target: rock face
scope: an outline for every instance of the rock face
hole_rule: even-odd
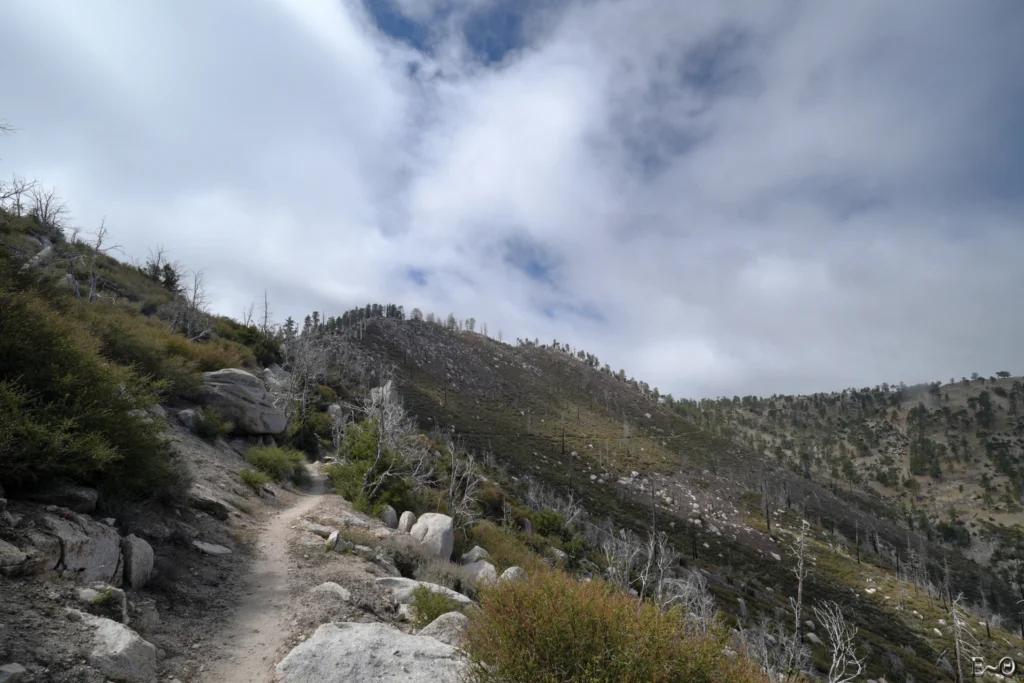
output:
[[[393,507],[387,504],[381,514],[381,518],[387,528],[394,529],[398,527],[398,518],[397,513]]]
[[[437,513],[424,513],[412,527],[409,532],[411,536],[422,543],[432,553],[438,557],[446,560],[450,559],[454,546],[454,527],[452,518],[446,515]]]
[[[198,402],[216,409],[223,419],[231,421],[234,425],[237,432],[248,435],[277,435],[283,433],[287,425],[286,417],[283,411],[274,405],[272,398],[259,378],[242,370],[229,368],[203,374],[203,385],[195,392],[195,397]]]
[[[46,546],[48,557],[44,569],[72,573],[84,582],[104,581],[116,583],[115,577],[119,569],[120,553],[120,536],[114,528],[94,521],[89,518],[76,515],[65,517],[47,513],[39,519],[39,529],[55,539],[57,543]],[[42,550],[40,544],[32,543]]]
[[[382,624],[344,623],[322,624],[311,638],[294,648],[276,668],[284,683],[456,683],[463,679],[469,664],[459,650],[434,638],[408,635]]]
[[[490,559],[489,553],[483,548],[479,546],[474,546],[474,548],[468,552],[462,555],[461,560],[462,564],[469,564],[477,562],[481,560]]]
[[[411,531],[417,520],[416,515],[410,511],[406,511],[402,513],[397,526],[397,529],[407,533]]]
[[[469,618],[460,612],[449,612],[438,617],[419,632],[417,636],[428,636],[455,647],[461,647],[466,632],[469,626]]]
[[[468,597],[446,587],[431,583],[400,577],[383,577],[376,580],[377,585],[390,589],[395,602],[399,604],[410,604],[413,600],[413,592],[418,587],[423,586],[434,592],[440,593],[445,595],[462,605],[470,605],[474,602]]]
[[[499,581],[503,582],[510,581],[521,581],[527,578],[525,570],[522,567],[514,566],[506,569],[499,578]]]
[[[124,583],[133,588],[140,588],[148,582],[152,573],[154,561],[153,549],[148,542],[132,534],[121,540],[121,546],[124,569]]]
[[[497,575],[495,567],[490,563],[484,560],[479,561],[468,564],[463,569],[475,585],[484,585],[497,582]]]
[[[96,629],[92,649],[88,656],[89,664],[110,678],[121,681],[147,683],[155,680],[157,672],[157,648],[127,627],[109,619],[84,615],[84,620]]]
[[[96,510],[98,499],[98,493],[95,489],[79,486],[68,485],[57,487],[28,496],[28,499],[38,503],[49,504],[67,508],[75,512],[84,513],[90,513]]]
[[[235,511],[234,507],[220,498],[209,488],[201,484],[193,484],[188,491],[188,496],[189,502],[192,507],[203,511],[221,520],[227,520],[231,512]]]

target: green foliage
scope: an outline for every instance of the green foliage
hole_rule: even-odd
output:
[[[550,509],[546,509],[532,514],[532,519],[535,532],[543,536],[549,536],[555,538],[561,538],[565,530],[564,516],[562,514]]]
[[[344,463],[328,466],[325,470],[329,481],[337,493],[350,501],[357,510],[376,516],[387,505],[400,509],[411,509],[415,507],[411,480],[399,455],[393,452],[386,446],[378,443],[377,424],[372,421],[347,427],[342,443],[342,453],[345,459]]]
[[[239,479],[247,486],[255,491],[259,491],[262,487],[269,483],[270,479],[268,475],[263,472],[256,470],[251,470],[245,469],[238,472]]]
[[[442,593],[433,591],[424,586],[419,586],[413,590],[413,599],[411,604],[413,615],[412,624],[418,630],[428,625],[441,615],[454,611],[459,611],[460,605],[455,600]]]
[[[205,406],[202,411],[196,425],[196,434],[202,438],[207,440],[212,441],[227,435],[233,428],[233,423],[222,420],[216,410],[209,406]]]
[[[265,334],[255,326],[245,326],[229,318],[221,317],[214,322],[214,331],[218,337],[231,341],[246,347],[255,361],[264,366],[282,362],[283,358],[280,340],[269,334]]]
[[[325,413],[317,412],[310,407],[304,411],[296,414],[293,418],[286,437],[289,445],[315,456],[324,442],[329,442],[331,435],[331,423],[330,416]]]
[[[730,658],[721,653],[727,636],[718,633],[706,638],[691,637],[685,630],[683,615],[677,610],[663,612],[651,603],[640,602],[602,581],[579,582],[559,572],[537,572],[523,582],[502,582],[481,592],[481,609],[473,611],[466,646],[472,661],[472,680],[482,683],[517,681],[557,682],[717,682],[742,683],[767,680],[750,662],[742,657]]]
[[[276,482],[282,482],[291,481],[297,484],[303,483],[308,476],[305,467],[305,457],[302,452],[291,449],[274,446],[258,446],[250,449],[247,455],[247,461],[258,470],[264,473]]]
[[[102,488],[108,495],[131,497],[174,495],[182,481],[161,434],[160,424],[142,410],[155,402],[157,386],[132,369],[109,362],[101,353],[101,343],[86,327],[35,294],[10,290],[16,279],[0,274],[0,481],[12,488],[28,487],[62,478]]]

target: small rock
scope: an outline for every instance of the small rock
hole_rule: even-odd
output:
[[[397,528],[399,530],[407,533],[411,531],[417,520],[416,515],[410,511],[404,511],[399,520]]]
[[[123,590],[101,583],[94,583],[87,587],[80,588],[77,592],[77,600],[83,604],[88,612],[97,616],[111,619],[123,624],[128,623],[128,616],[126,595]]]
[[[319,536],[327,540],[336,530],[328,526],[311,522],[307,520],[302,520],[302,528]]]
[[[17,663],[11,663],[0,666],[0,683],[18,683],[22,680],[26,673],[26,669],[21,665]]]
[[[525,570],[522,568],[517,566],[513,566],[506,569],[499,578],[499,581],[504,582],[513,582],[525,580],[527,578]]]
[[[465,565],[464,570],[471,579],[474,585],[480,586],[488,584],[494,584],[497,580],[497,574],[494,565],[484,560],[481,560]]]
[[[782,557],[777,553],[772,552],[771,555],[776,561],[781,561]]]
[[[549,550],[550,555],[552,556],[556,563],[564,565],[568,560],[568,555],[563,551],[559,549],[551,547]]]
[[[393,507],[389,505],[386,505],[381,514],[381,518],[387,528],[394,529],[398,527],[398,518],[397,513]]]
[[[468,552],[462,555],[461,560],[462,564],[470,564],[481,560],[490,559],[489,553],[483,548],[479,546],[474,546],[474,548]]]
[[[815,629],[815,623],[811,620],[806,620],[804,623],[805,627],[810,631],[814,631]]]
[[[16,573],[18,569],[27,559],[28,555],[15,546],[5,541],[0,540],[0,572],[6,575]]]
[[[221,545],[213,544],[200,541],[193,541],[192,545],[198,550],[209,555],[219,556],[231,554],[231,550]]]
[[[351,592],[334,582],[326,582],[319,585],[310,590],[310,593],[317,594],[334,595],[346,602],[351,601]]]
[[[808,633],[803,636],[807,641],[815,645],[823,645],[822,641],[816,634],[812,633]]]
[[[455,647],[461,647],[466,632],[469,626],[469,618],[460,612],[449,612],[439,616],[427,626],[420,630],[416,635],[432,637],[442,642]]]

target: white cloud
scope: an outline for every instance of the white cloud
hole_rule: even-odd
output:
[[[1024,21],[1012,3],[728,3],[677,6],[651,0],[530,3],[523,48],[486,68],[473,55],[460,29],[501,3],[398,2],[394,9],[414,21],[430,21],[430,56],[376,30],[370,13],[354,0],[280,0],[265,4],[184,2],[160,6],[64,0],[14,0],[0,26],[0,62],[15,63],[1,114],[23,130],[2,142],[0,171],[30,172],[60,187],[84,227],[106,222],[133,256],[160,242],[191,267],[205,269],[219,309],[232,315],[267,288],[280,318],[317,309],[332,314],[367,301],[394,302],[483,321],[506,336],[567,340],[678,396],[823,390],[887,381],[918,381],[1002,369],[1024,372],[1015,295],[1024,290],[1021,192],[1024,92],[1015,73]],[[546,277],[533,279],[509,263],[528,264],[531,252]],[[409,267],[424,272],[424,286],[407,276]]]

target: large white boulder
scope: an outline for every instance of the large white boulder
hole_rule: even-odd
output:
[[[446,515],[438,513],[424,513],[411,528],[409,533],[415,539],[421,542],[431,553],[444,560],[450,560],[454,545],[454,526],[452,518]]]
[[[287,425],[287,421],[284,411],[275,405],[262,380],[243,370],[229,368],[203,374],[203,384],[195,391],[195,397],[198,402],[216,409],[223,419],[231,421],[237,432],[248,435],[277,435],[283,433]]]
[[[126,585],[133,588],[140,588],[147,583],[152,573],[154,564],[154,556],[153,549],[147,541],[132,534],[121,540],[121,547],[124,566],[123,578]]]
[[[441,615],[423,629],[419,631],[418,636],[428,636],[455,647],[461,647],[469,625],[469,618],[460,612],[449,612]]]
[[[413,600],[413,594],[416,588],[422,586],[434,592],[444,594],[461,605],[470,605],[474,602],[468,597],[446,587],[436,584],[418,581],[402,577],[383,577],[376,580],[377,585],[390,589],[395,602],[399,604],[410,604]]]
[[[344,622],[320,625],[313,636],[293,649],[276,667],[283,683],[458,683],[463,681],[468,667],[468,661],[460,650],[433,638],[409,635],[380,623],[357,623]]]
[[[109,619],[87,615],[81,615],[83,621],[95,629],[92,648],[87,657],[89,664],[111,679],[134,683],[149,683],[157,678],[157,647],[143,639],[130,628]]]
[[[407,533],[411,531],[417,520],[416,515],[410,511],[404,511],[400,517],[397,528],[399,530]]]

